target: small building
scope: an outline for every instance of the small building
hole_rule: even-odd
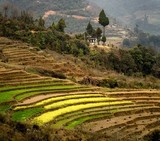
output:
[[[96,44],[97,42],[97,38],[89,36],[87,36],[87,42],[89,42],[91,44]]]

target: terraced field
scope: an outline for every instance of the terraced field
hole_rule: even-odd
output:
[[[2,48],[4,54],[8,61],[8,63],[24,66],[26,68],[34,67],[35,68],[41,68],[49,70],[58,72],[59,73],[63,73],[67,76],[83,76],[84,74],[80,67],[76,66],[71,62],[66,60],[67,59],[62,59],[62,57],[49,55],[42,51],[37,51],[37,49],[36,48],[24,43],[18,41],[14,41],[6,38],[0,37],[0,48]]]
[[[8,46],[4,48],[4,53],[9,57],[9,66],[4,63],[0,63],[0,113],[10,113],[13,120],[17,121],[26,122],[33,124],[38,124],[39,126],[50,125],[54,128],[61,128],[72,129],[76,128],[86,132],[97,133],[101,133],[107,135],[108,139],[112,141],[118,140],[127,141],[141,141],[144,135],[148,134],[151,131],[160,128],[160,91],[156,90],[126,91],[122,91],[118,92],[113,90],[109,91],[95,87],[91,87],[77,84],[67,79],[59,79],[48,77],[43,77],[36,74],[29,73],[25,71],[25,67],[30,65],[23,64],[24,63],[23,49],[18,49],[18,43],[15,42],[16,46],[8,40],[0,43],[0,47],[4,44]],[[46,61],[46,57],[29,51],[27,47],[24,47],[27,58],[29,58],[34,56],[33,63],[36,59],[38,64],[38,59]],[[16,61],[20,58],[23,58],[20,65],[20,61]],[[14,65],[18,65],[16,70]],[[51,64],[53,62],[49,60]]]
[[[88,132],[100,132],[107,135],[110,138],[115,137],[120,140],[135,140],[136,137],[139,140],[146,134],[151,131],[160,127],[160,91],[146,91],[114,92],[107,92],[103,91],[98,88],[84,86],[76,84],[68,80],[63,80],[47,77],[41,77],[38,75],[28,73],[20,69],[16,69],[6,68],[2,66],[0,68],[0,112],[8,112],[12,113],[12,119],[16,121],[29,122],[35,124],[41,125],[48,124],[56,128],[60,128],[64,127],[68,129],[79,128]],[[120,133],[121,137],[119,138]]]
[[[104,118],[92,121],[88,121],[88,122],[81,125],[81,128],[86,129],[86,131],[93,132],[100,132],[107,135],[110,138],[114,140],[126,140],[128,141],[143,140],[143,136],[156,129],[160,129],[160,92],[158,91],[144,91],[138,92],[119,92],[107,93],[107,97],[108,96],[112,98],[120,98],[123,100],[131,101],[135,104],[119,107],[118,106],[119,111],[111,115],[106,118]]]

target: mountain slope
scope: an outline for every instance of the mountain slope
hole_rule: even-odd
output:
[[[130,25],[134,27],[136,25],[134,24],[139,24],[140,28],[148,32],[159,34],[158,33],[157,31],[160,29],[160,15],[159,17],[160,9],[159,11],[160,5],[160,0],[111,0],[101,0],[99,3],[99,0],[90,0],[88,1],[94,2],[98,5],[105,9],[109,15],[110,15],[117,18],[119,20],[125,24]],[[147,17],[147,23],[145,20]],[[146,14],[146,18],[145,16]]]
[[[39,0],[35,1],[31,0],[2,0],[1,2],[0,0],[1,10],[3,7],[3,5],[11,5],[11,7],[17,7],[17,9],[30,11],[33,15],[37,18],[41,16],[46,20],[46,24],[47,26],[51,25],[53,21],[56,22],[61,18],[63,18],[65,19],[67,24],[67,29],[65,29],[69,32],[80,32],[84,31],[87,24],[90,19],[93,20],[95,20],[99,12],[100,11],[98,7],[92,4],[91,4],[85,0],[46,0]],[[78,26],[79,28],[76,27]]]

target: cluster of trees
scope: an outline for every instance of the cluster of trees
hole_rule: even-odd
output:
[[[103,28],[103,34],[102,36],[102,31],[100,27],[99,29],[99,27],[95,30],[91,24],[91,22],[88,23],[86,30],[86,35],[88,35],[92,37],[97,38],[98,43],[98,45],[101,40],[105,45],[106,40],[105,29],[106,26],[109,25],[109,20],[104,11],[105,10],[102,10],[99,15],[99,24],[101,24]]]
[[[3,36],[11,37],[15,38],[17,37],[19,32],[25,32],[33,30],[37,31],[40,30],[44,30],[44,20],[41,18],[37,20],[34,20],[32,16],[27,12],[23,11],[19,14],[21,15],[11,16],[10,16],[6,14],[8,10],[6,9],[5,8],[4,14],[0,13],[0,35]]]
[[[96,51],[90,55],[91,60],[95,60],[93,61],[98,65],[104,66],[108,69],[109,68],[113,70],[115,70],[120,73],[124,73],[126,75],[141,75],[139,76],[153,75],[156,77],[160,78],[160,53],[156,53],[154,49],[150,48],[147,48],[140,45],[137,46],[131,49],[125,49],[113,50],[108,53],[107,53],[103,51],[99,52],[100,51]]]
[[[98,45],[101,40],[102,32],[101,28],[99,28],[99,27],[95,30],[92,25],[91,22],[89,22],[86,29],[86,34],[84,35],[89,36],[95,38],[97,38],[98,43]]]
[[[23,11],[19,16],[14,17],[4,14],[0,14],[0,36],[4,36],[9,37],[14,39],[18,39],[31,44],[37,46],[41,49],[49,48],[50,49],[58,52],[61,53],[73,54],[75,56],[80,56],[85,55],[89,53],[89,49],[87,46],[85,41],[82,41],[75,38],[72,38],[66,34],[65,33],[66,24],[64,19],[60,19],[56,25],[53,21],[51,26],[48,28],[45,27],[45,21],[44,21],[41,16],[39,19],[33,19],[32,15],[27,12]]]

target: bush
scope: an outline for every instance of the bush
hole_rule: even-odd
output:
[[[37,73],[38,72],[40,75],[47,76],[48,76],[61,79],[66,79],[66,77],[63,73],[53,72],[55,71],[46,70],[38,68],[35,69]]]
[[[91,85],[89,84],[93,85],[98,86],[99,82],[99,80],[94,79],[90,77],[84,77],[86,78],[83,78],[83,80],[79,81],[80,84]]]
[[[101,81],[100,82],[98,85],[98,86],[105,87],[114,88],[118,87],[118,83],[117,80],[113,79],[104,79]]]
[[[118,87],[118,83],[117,80],[113,79],[104,79],[100,80],[89,77],[84,77],[86,78],[82,78],[84,79],[78,82],[81,84],[85,84],[89,85],[90,84],[96,86],[102,87],[113,88]]]
[[[19,122],[16,123],[16,128],[15,126],[16,130],[19,130],[17,131],[21,132],[25,134],[27,130],[27,127],[23,124]]]
[[[0,115],[0,123],[5,123],[5,116],[1,114]]]

